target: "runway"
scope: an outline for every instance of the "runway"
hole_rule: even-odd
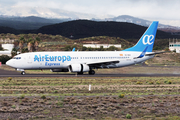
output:
[[[99,74],[91,75],[87,74],[81,75],[71,74],[65,73],[67,74],[55,74],[57,73],[53,74],[29,74],[21,75],[20,72],[13,71],[9,71],[0,69],[0,77],[180,77],[180,74]]]

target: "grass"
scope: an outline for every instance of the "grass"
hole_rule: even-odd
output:
[[[8,78],[1,78],[0,89],[0,95],[3,96],[15,96],[17,95],[21,97],[28,96],[44,96],[42,95],[51,96],[58,96],[59,94],[62,96],[119,96],[120,94],[129,95],[147,95],[151,94],[156,95],[168,95],[166,94],[174,95],[179,94],[180,82],[179,77],[147,77],[113,77],[101,77],[103,78],[96,77],[85,78],[87,77],[78,78],[74,79],[75,78],[58,78],[54,77],[56,78],[11,78],[10,82]],[[88,90],[89,86],[90,83],[91,85],[91,91]],[[141,84],[137,84],[137,80],[141,82]],[[166,81],[172,81],[170,85],[169,82],[164,82]],[[149,83],[153,83],[154,84],[149,84]]]

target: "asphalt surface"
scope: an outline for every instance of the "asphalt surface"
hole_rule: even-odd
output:
[[[177,76],[175,77],[180,77],[180,74],[98,74],[92,75],[86,74],[82,75],[70,74],[65,73],[67,74],[55,74],[57,73],[53,74],[29,74],[21,75],[20,72],[13,71],[9,71],[0,69],[0,77],[173,77]]]

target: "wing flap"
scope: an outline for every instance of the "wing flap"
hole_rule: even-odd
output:
[[[109,65],[121,62],[118,60],[109,60],[107,61],[99,61],[86,63],[87,65],[92,66],[96,66]]]

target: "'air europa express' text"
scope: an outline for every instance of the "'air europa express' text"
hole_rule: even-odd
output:
[[[69,56],[55,56],[45,55],[43,56],[39,55],[35,55],[34,58],[34,62],[39,61],[37,62],[44,61],[60,61],[64,62],[67,61],[71,61],[71,57]]]

